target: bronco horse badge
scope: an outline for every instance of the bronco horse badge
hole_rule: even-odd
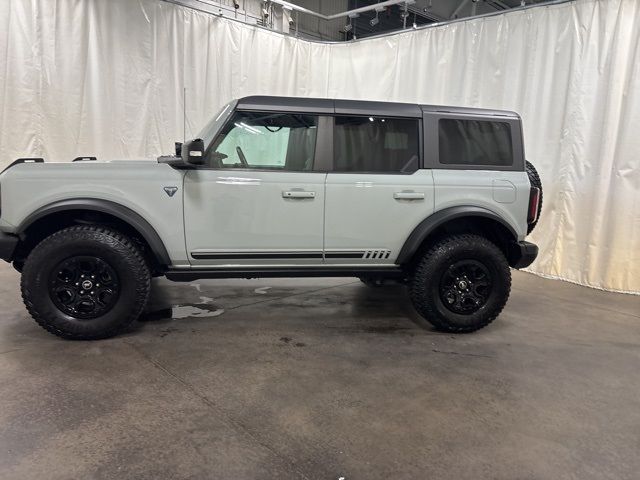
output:
[[[166,192],[169,197],[173,197],[177,191],[178,189],[177,187],[173,186],[169,187],[164,187],[164,191]]]

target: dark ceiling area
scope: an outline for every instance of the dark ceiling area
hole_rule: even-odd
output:
[[[548,0],[417,0],[406,5],[402,4],[381,7],[379,12],[373,11],[359,13],[355,18],[345,18],[344,40],[350,40],[408,28],[418,27],[427,24],[444,22],[461,18],[500,12],[511,9],[543,3]],[[379,0],[348,0],[348,10],[374,5],[381,2]]]
[[[417,12],[413,12],[400,5],[394,5],[383,7],[384,11],[378,12],[372,11],[360,13],[358,17],[349,19],[352,26],[351,30],[345,31],[346,36],[346,40],[357,38],[365,37],[379,34],[383,32],[398,30],[415,25],[417,26],[434,23],[434,20]],[[349,0],[349,10],[378,3],[377,1],[369,0]]]

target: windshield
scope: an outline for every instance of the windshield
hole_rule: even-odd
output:
[[[206,150],[220,129],[225,123],[229,116],[233,111],[235,107],[236,101],[234,100],[225,105],[207,124],[200,132],[196,138],[202,139]]]

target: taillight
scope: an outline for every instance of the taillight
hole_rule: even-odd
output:
[[[536,222],[538,218],[538,214],[540,197],[540,189],[536,187],[531,187],[530,193],[527,222],[530,224]]]

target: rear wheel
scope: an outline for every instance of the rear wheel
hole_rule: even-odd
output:
[[[77,226],[64,229],[51,235],[34,248],[25,262],[21,282],[23,300],[30,314],[43,328],[56,335],[70,339],[96,339],[110,337],[121,331],[137,319],[146,304],[150,288],[150,272],[141,252],[127,237],[111,229],[92,226]]]
[[[511,274],[506,258],[497,246],[482,236],[471,234],[462,234],[445,238],[431,247],[419,262],[410,284],[410,295],[414,306],[420,315],[438,329],[449,332],[469,332],[477,330],[489,324],[500,314],[509,296],[511,283]]]

